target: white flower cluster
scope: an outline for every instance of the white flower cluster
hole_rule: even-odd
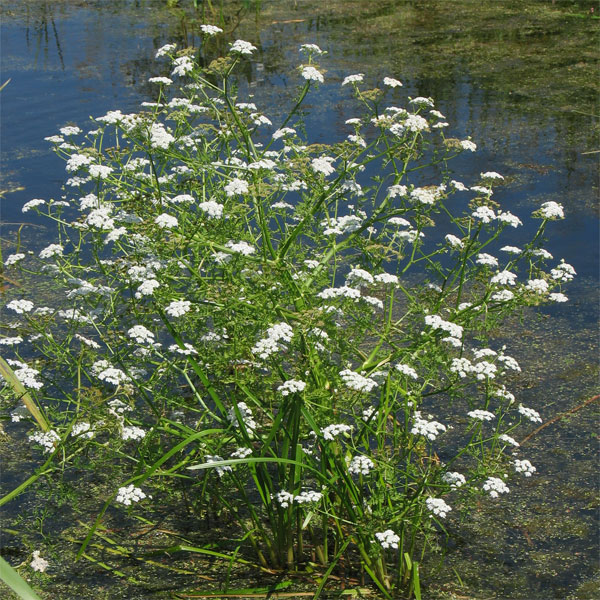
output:
[[[520,404],[518,408],[519,413],[532,422],[536,422],[543,423],[539,413],[533,409],[526,407]]]
[[[457,340],[461,340],[463,333],[463,327],[455,323],[443,320],[439,315],[425,315],[425,324],[436,330],[441,330],[450,334],[450,338]],[[443,340],[446,341],[447,338]]]
[[[71,432],[71,437],[78,437],[83,438],[90,439],[94,437],[94,433],[89,422],[82,421],[77,423],[72,427]]]
[[[154,334],[145,327],[141,325],[136,325],[128,330],[127,334],[130,338],[135,340],[138,344],[154,344]]]
[[[499,436],[500,440],[505,442],[515,447],[519,447],[520,445],[515,439],[510,436],[506,434],[503,434]]]
[[[124,505],[128,506],[141,500],[147,497],[152,497],[146,495],[141,488],[137,487],[132,484],[119,488],[115,501]]]
[[[50,258],[54,256],[62,256],[64,249],[62,245],[58,244],[51,244],[46,247],[40,251],[39,256],[41,259],[45,259]]]
[[[495,414],[485,410],[481,410],[477,409],[477,410],[470,411],[467,413],[469,417],[476,420],[485,421],[490,421],[495,418]]]
[[[427,509],[435,515],[444,518],[448,515],[446,514],[452,510],[452,509],[443,499],[430,497],[426,499],[426,503]]]
[[[40,374],[39,370],[31,368],[27,364],[17,360],[7,359],[9,365],[14,368],[14,373],[19,381],[23,384],[24,387],[31,389],[35,389],[39,390],[43,387],[43,383],[36,378]]]
[[[301,74],[304,79],[308,81],[315,81],[320,83],[324,83],[324,78],[322,74],[315,67],[311,66],[304,66],[301,71]]]
[[[552,278],[556,281],[563,282],[567,282],[573,279],[576,274],[575,269],[569,264],[564,262],[564,258],[555,269],[551,269],[550,274]]]
[[[446,431],[446,426],[436,421],[429,421],[422,418],[420,411],[415,411],[413,426],[411,430],[411,434],[416,435],[421,435],[432,441],[436,439],[440,433]]]
[[[244,401],[237,403],[237,408],[248,435],[252,436],[258,426],[253,417],[253,414],[251,410]],[[235,407],[233,407],[228,410],[227,420],[237,429],[241,428],[239,422]]]
[[[248,193],[249,189],[247,181],[237,178],[233,178],[224,188],[225,193],[228,197],[232,197],[235,195],[242,195]]]
[[[342,87],[343,86],[350,84],[354,84],[363,82],[364,78],[364,74],[360,73],[351,75],[345,77],[342,83]]]
[[[383,532],[379,532],[375,533],[375,536],[381,545],[385,549],[398,549],[398,544],[401,538],[391,530],[389,529]]]
[[[33,551],[32,561],[30,563],[31,568],[35,571],[40,572],[44,572],[47,568],[49,566],[49,562],[40,556],[40,551]]]
[[[360,475],[368,475],[375,465],[371,459],[365,456],[355,456],[348,465],[348,470],[351,474]]]
[[[192,59],[188,56],[181,56],[173,60],[173,66],[174,68],[171,74],[173,76],[183,76],[190,72],[194,69],[194,64]]]
[[[498,498],[499,494],[508,493],[509,489],[506,485],[502,479],[495,477],[491,477],[486,480],[483,486],[483,490],[489,492],[490,496],[494,498]]]
[[[466,479],[461,473],[457,472],[448,472],[443,475],[442,479],[445,483],[449,484],[452,489],[455,489],[460,487],[466,483]]]
[[[303,391],[306,387],[306,383],[300,380],[289,380],[285,382],[285,383],[278,387],[278,391],[284,396],[295,393]]]
[[[252,352],[258,355],[261,359],[265,360],[285,346],[283,346],[282,342],[291,342],[293,335],[293,330],[291,326],[283,322],[274,325],[269,328],[266,333],[266,337],[261,340],[252,348]]]
[[[525,477],[529,477],[536,471],[536,467],[532,465],[529,460],[522,460],[516,459],[514,462],[514,467],[516,472],[523,473]]]
[[[335,172],[335,168],[332,163],[336,160],[334,158],[326,156],[316,158],[312,159],[311,163],[311,167],[316,173],[320,173],[324,175],[324,176],[328,176]]]
[[[544,203],[543,203],[539,210],[539,214],[545,219],[564,219],[564,211],[562,205],[553,201],[549,201]]]
[[[350,425],[342,424],[332,424],[320,430],[325,440],[329,441],[333,441],[336,437],[342,434],[350,434],[354,428]]]
[[[324,227],[324,235],[342,235],[353,232],[359,229],[363,222],[362,218],[356,215],[347,215],[334,218],[321,222],[321,226]]]
[[[219,463],[225,461],[222,457],[218,455],[205,455],[205,462],[209,464],[213,464],[217,465],[214,468],[218,476],[221,477],[227,472],[231,472],[232,470],[231,466],[229,465],[218,466],[218,462]]]
[[[23,253],[15,253],[7,256],[4,262],[4,265],[8,267],[13,265],[19,262],[25,258],[25,254]]]
[[[224,206],[212,200],[208,200],[210,201],[203,202],[198,205],[198,208],[204,212],[211,219],[217,219],[223,217]]]
[[[5,307],[12,310],[18,314],[22,314],[27,313],[32,311],[34,307],[34,303],[28,300],[22,299],[17,299],[9,302]]]
[[[340,372],[340,376],[347,387],[355,391],[368,393],[378,386],[377,382],[370,378],[364,376],[349,369],[346,369]]]
[[[150,129],[150,145],[154,148],[166,149],[176,140],[165,128],[162,124],[158,123],[153,123]]]
[[[49,453],[54,450],[57,442],[60,441],[60,437],[55,430],[50,430],[46,432],[36,432],[33,434],[28,436],[28,440],[31,442],[35,442],[43,446],[45,453]]]
[[[418,375],[414,368],[410,367],[411,366],[404,364],[400,363],[395,365],[395,369],[406,376],[416,380],[418,379]]]
[[[311,490],[307,490],[302,492],[298,495],[294,496],[294,503],[301,504],[316,503],[322,499],[323,493]]]
[[[184,300],[177,300],[171,302],[165,309],[165,311],[169,316],[174,317],[179,317],[185,314],[190,311],[191,307],[190,301]]]
[[[178,226],[178,219],[175,217],[166,213],[162,213],[154,219],[154,223],[158,225],[159,228],[166,229],[170,229],[174,228]]]
[[[139,427],[131,425],[132,426],[123,426],[121,433],[121,438],[125,441],[132,440],[136,441],[144,438],[146,434],[145,430]]]
[[[231,53],[236,53],[242,55],[251,55],[254,50],[258,49],[253,45],[246,41],[239,39],[232,43],[230,50]]]

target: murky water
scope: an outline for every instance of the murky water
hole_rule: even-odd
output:
[[[214,2],[215,14],[205,20],[225,26],[227,40],[247,39],[259,47],[247,76],[246,90],[271,118],[293,101],[299,43],[316,43],[329,53],[320,61],[326,72],[326,82],[312,99],[307,128],[313,141],[329,141],[346,133],[343,122],[354,114],[349,91],[339,86],[344,75],[362,71],[373,85],[387,74],[405,82],[396,97],[399,105],[409,96],[432,96],[451,125],[450,135],[473,137],[480,152],[453,162],[458,177],[467,183],[486,170],[499,171],[508,180],[493,197],[523,220],[544,201],[553,200],[563,203],[569,218],[553,225],[548,250],[574,266],[579,276],[568,290],[570,303],[529,313],[524,330],[519,325],[503,334],[512,353],[526,369],[513,386],[522,402],[539,410],[546,419],[579,405],[598,392],[598,113],[591,45],[598,28],[588,11],[593,2],[549,2],[536,4],[498,1],[488,6],[466,0],[446,1],[274,1],[266,2]],[[191,43],[195,40],[193,2],[179,2],[180,9],[166,9],[166,2],[137,0],[102,2],[32,0],[20,3],[2,2],[2,81],[12,80],[1,93],[2,145],[0,190],[7,192],[2,201],[2,250],[8,252],[20,223],[32,224],[21,232],[24,243],[33,248],[45,245],[45,233],[33,216],[20,214],[21,205],[31,198],[60,197],[65,167],[42,139],[66,124],[84,125],[89,115],[98,116],[111,109],[134,110],[152,95],[146,79],[159,73],[154,50],[166,42]],[[528,442],[527,457],[539,468],[536,477],[511,485],[511,495],[497,510],[484,507],[468,518],[447,561],[460,574],[464,588],[447,571],[422,575],[434,597],[505,598],[600,598],[596,583],[598,559],[597,442],[598,403],[593,403],[544,429]],[[121,597],[113,582],[106,597]],[[3,546],[18,544],[18,539],[4,536]],[[12,474],[2,480],[4,490],[11,489]],[[23,516],[34,508],[20,505]],[[198,3],[206,11],[210,3]]]

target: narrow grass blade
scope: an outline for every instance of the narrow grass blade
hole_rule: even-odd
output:
[[[48,423],[27,391],[12,369],[4,359],[0,356],[0,376],[10,385],[17,396],[22,399],[26,407],[37,422],[43,431],[48,431],[50,428]]]
[[[14,591],[21,600],[40,600],[40,598],[14,568],[12,567],[0,556],[0,580],[2,581]]]

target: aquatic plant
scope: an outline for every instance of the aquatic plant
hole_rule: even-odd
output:
[[[5,307],[20,319],[0,342],[15,353],[7,361],[13,383],[1,393],[15,407],[11,418],[48,426],[28,437],[47,457],[38,474],[86,457],[88,468],[110,459],[124,466],[78,553],[83,556],[108,508],[149,513],[154,502],[187,502],[199,524],[209,514],[235,523],[236,533],[203,549],[207,554],[244,561],[253,554],[260,569],[320,569],[321,591],[338,563],[366,573],[386,598],[402,591],[419,595],[419,560],[434,546],[448,513],[465,511],[482,496],[494,502],[509,491],[507,470],[530,476],[536,468],[518,454],[514,433],[523,423],[541,421],[538,411],[519,403],[503,382],[521,368],[505,347],[490,348],[489,333],[522,306],[566,301],[561,287],[576,275],[569,264],[558,262],[542,246],[547,223],[564,216],[562,206],[548,201],[533,214],[541,222],[533,238],[516,247],[503,244],[503,232],[521,227],[521,219],[492,201],[494,186],[502,184],[503,176],[490,170],[468,184],[453,178],[451,158],[478,149],[472,140],[447,137],[445,117],[428,97],[407,98],[402,107],[392,105],[387,94],[397,95],[402,82],[386,76],[379,88],[365,89],[365,74],[348,75],[341,83],[355,97],[362,114],[347,119],[348,135],[338,143],[312,145],[303,137],[300,107],[312,88],[325,80],[318,46],[304,44],[297,101],[276,127],[240,89],[236,70],[257,48],[237,39],[227,55],[201,70],[189,50],[166,44],[156,57],[168,63],[168,74],[150,79],[157,87],[157,100],[128,115],[116,110],[94,119],[90,131],[67,125],[49,140],[66,162],[65,196],[59,200],[32,199],[23,206],[57,223],[57,238],[33,260],[19,254],[6,257],[5,268],[39,273],[54,283],[54,305],[39,306],[34,295],[14,297]],[[0,501],[6,503],[39,477],[34,476]],[[30,416],[18,404],[25,389]],[[219,32],[206,26],[206,37]]]

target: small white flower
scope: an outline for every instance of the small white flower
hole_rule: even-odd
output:
[[[491,171],[489,172],[485,172],[480,174],[481,179],[499,180],[503,180],[504,178],[503,176],[496,172]]]
[[[439,498],[430,498],[432,497],[426,499],[426,503],[427,509],[435,515],[444,518],[446,517],[448,512],[452,510],[452,509],[443,499]]]
[[[498,498],[499,494],[508,493],[509,489],[504,482],[499,478],[495,477],[491,477],[486,480],[483,486],[483,490],[488,492],[492,498]]]
[[[349,369],[346,369],[340,372],[340,376],[348,388],[360,392],[368,393],[378,386],[377,382],[370,378],[366,377]]]
[[[457,472],[448,472],[443,475],[442,479],[445,483],[449,484],[452,489],[455,489],[460,487],[466,483],[466,479],[461,473]]]
[[[115,501],[120,503],[124,505],[128,506],[141,500],[148,497],[141,489],[137,487],[132,484],[124,487],[119,487],[117,495]]]
[[[460,238],[451,234],[447,234],[445,237],[446,242],[450,247],[455,249],[459,249],[463,247],[463,243]]]
[[[344,434],[350,434],[354,428],[352,426],[343,424],[333,424],[321,429],[321,433],[326,441],[332,441],[338,436]]]
[[[253,45],[246,41],[239,39],[232,43],[230,50],[231,53],[236,53],[242,55],[251,55],[254,50],[258,49]]]
[[[476,420],[485,421],[490,421],[495,418],[495,414],[488,411],[476,409],[467,413],[469,417]]]
[[[170,316],[175,317],[179,317],[185,314],[190,311],[191,307],[190,301],[184,300],[176,300],[178,301],[173,301],[165,308],[165,312]]]
[[[235,178],[225,186],[224,189],[228,198],[238,194],[242,195],[248,193],[249,189],[248,184],[245,180]]]
[[[141,344],[154,344],[154,334],[148,329],[141,325],[136,325],[128,330],[127,335],[138,343]]]
[[[549,201],[542,204],[541,208],[539,210],[539,214],[545,219],[564,219],[564,211],[562,205],[553,201]]]
[[[13,253],[15,254],[8,255],[5,260],[4,263],[5,266],[11,266],[19,262],[25,258],[25,254],[23,253]]]
[[[217,464],[224,461],[223,457],[216,455],[205,455],[205,462],[211,464]],[[232,467],[229,465],[222,466],[216,466],[215,469],[216,472],[219,477],[223,477],[226,472],[232,472]]]
[[[100,179],[105,179],[112,173],[114,169],[108,166],[102,165],[90,165],[89,168],[90,175],[93,177],[97,177]]]
[[[301,73],[302,77],[308,81],[315,81],[320,83],[324,83],[324,77],[315,67],[311,66],[306,66],[302,68]]]
[[[533,279],[528,281],[526,285],[526,289],[536,294],[540,294],[541,295],[547,293],[549,288],[548,284],[545,280],[541,279]]]
[[[506,434],[503,434],[499,436],[500,440],[505,442],[515,447],[519,447],[520,445],[515,439],[510,436]]]
[[[420,411],[415,411],[413,426],[411,430],[411,434],[416,435],[421,435],[432,441],[434,441],[440,433],[446,431],[446,426],[436,421],[428,421],[422,418]]]
[[[164,45],[158,49],[155,55],[156,59],[157,58],[167,55],[173,52],[176,48],[176,44],[174,43],[170,43],[172,44],[168,44]]]
[[[31,568],[35,571],[40,572],[44,572],[47,568],[49,566],[49,562],[40,556],[40,551],[33,551],[33,557],[30,563]]]
[[[328,176],[335,172],[335,168],[332,164],[335,160],[335,158],[325,156],[323,157],[316,158],[311,161],[311,166],[313,170],[318,173],[322,173],[324,176]]]
[[[365,456],[355,456],[348,465],[348,470],[351,474],[358,475],[368,475],[369,473],[375,466],[371,459]]]
[[[474,143],[470,140],[463,140],[459,142],[462,149],[472,151],[470,152],[475,152],[477,148],[476,144]]]
[[[518,408],[519,413],[532,422],[537,422],[542,423],[542,420],[538,412],[533,409],[525,407],[521,404]]]
[[[320,55],[325,54],[325,51],[321,50],[319,46],[315,44],[309,43],[305,44],[302,44],[299,49],[299,51],[304,52],[308,54],[313,54]]]
[[[388,529],[387,531],[375,533],[375,536],[383,548],[386,549],[392,548],[393,549],[398,549],[398,544],[401,538],[391,530]]]
[[[536,467],[533,466],[529,460],[520,460],[516,459],[514,462],[514,467],[516,472],[523,473],[525,477],[529,477],[536,471]]]
[[[383,81],[384,85],[385,85],[392,88],[400,87],[404,84],[398,80],[390,77],[384,77]]]
[[[62,256],[63,251],[64,249],[62,245],[58,244],[51,244],[39,252],[39,258],[44,259],[50,258],[54,256]]]
[[[55,430],[50,430],[46,432],[36,432],[33,434],[28,436],[28,440],[32,442],[36,442],[44,447],[44,453],[49,453],[54,451],[57,442],[60,441],[60,437]]]
[[[351,75],[345,77],[342,83],[342,87],[348,84],[353,84],[363,82],[364,78],[364,74],[360,73]]]
[[[411,367],[410,366],[405,364],[399,363],[400,364],[396,364],[395,369],[406,376],[416,380],[418,379],[418,375],[416,371]]]
[[[162,213],[162,214],[156,217],[153,221],[161,228],[165,229],[170,229],[178,226],[178,222],[177,218],[173,216],[166,213]]]
[[[484,253],[479,253],[477,256],[476,263],[484,266],[497,267],[498,265],[498,259],[491,255]]]
[[[32,311],[34,306],[33,302],[23,299],[17,299],[9,302],[6,306],[8,309],[12,310],[18,314],[22,314],[27,313]]]
[[[200,27],[201,31],[207,35],[212,36],[223,32],[223,31],[220,27],[212,25],[206,24],[201,24]]]
[[[284,396],[294,393],[301,392],[306,388],[306,383],[302,381],[298,380],[289,380],[285,382],[285,383],[278,387],[278,391]]]
[[[175,59],[173,62],[174,69],[171,73],[172,76],[183,76],[190,72],[194,70],[194,64],[192,59],[188,56],[183,56]]]
[[[132,440],[136,441],[141,440],[145,437],[146,431],[139,427],[131,425],[133,426],[125,426],[122,428],[121,437],[124,441]]]
[[[46,203],[46,201],[42,199],[32,199],[24,204],[22,208],[22,212],[25,213],[34,208],[38,206],[42,205]]]
[[[155,77],[148,78],[148,82],[151,83],[159,84],[164,85],[171,85],[173,82],[170,78],[159,76]]]

